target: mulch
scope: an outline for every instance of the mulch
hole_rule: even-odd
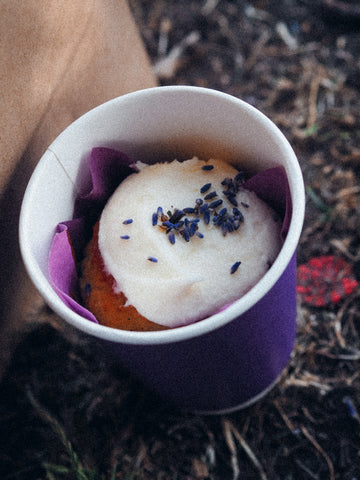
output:
[[[288,480],[307,479],[354,480],[360,478],[360,288],[360,243],[359,238],[360,216],[360,27],[357,2],[334,0],[282,0],[278,2],[263,0],[183,0],[131,0],[131,6],[161,85],[182,84],[215,88],[239,97],[261,110],[279,126],[294,148],[303,171],[307,196],[307,213],[298,251],[298,262],[307,273],[302,275],[299,292],[297,337],[293,354],[279,382],[267,396],[252,406],[229,415],[203,416],[180,412],[156,397],[126,372],[105,362],[97,353],[97,347],[92,340],[66,326],[50,311],[43,312],[51,321],[39,324],[35,319],[15,353],[1,384],[0,409],[0,475],[2,479],[194,480],[249,479]],[[314,272],[309,274],[308,265],[314,265]]]

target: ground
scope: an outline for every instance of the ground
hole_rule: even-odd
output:
[[[292,357],[279,383],[265,398],[247,409],[223,416],[199,416],[180,412],[156,398],[124,371],[106,366],[98,357],[92,340],[68,329],[50,311],[42,312],[51,321],[39,324],[36,319],[18,348],[1,384],[0,412],[0,475],[3,480],[10,479],[188,480],[267,479],[271,480],[324,479],[352,480],[360,478],[360,291],[358,287],[315,307],[303,296],[299,296],[297,339]],[[243,99],[261,110],[277,124],[293,146],[303,170],[307,196],[306,217],[298,251],[299,265],[326,255],[346,262],[355,282],[360,280],[359,216],[360,212],[360,61],[360,27],[357,1],[313,0],[246,1],[238,0],[153,0],[131,0],[131,5],[155,69],[162,85],[175,84],[197,85],[218,89]]]

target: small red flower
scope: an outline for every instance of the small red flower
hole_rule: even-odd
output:
[[[301,297],[303,302],[313,306],[322,307],[332,303],[336,303],[346,296],[351,294],[359,284],[354,276],[351,265],[341,258],[331,255],[329,256],[322,256],[313,258],[307,263],[299,266],[297,276],[298,283],[297,288],[297,292]]]

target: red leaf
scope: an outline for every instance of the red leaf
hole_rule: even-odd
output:
[[[359,284],[354,276],[351,265],[341,258],[332,255],[326,256],[315,257],[305,264],[299,266],[297,277],[298,282],[297,291],[303,302],[313,306],[323,307],[331,303],[337,303],[343,298],[351,294]]]

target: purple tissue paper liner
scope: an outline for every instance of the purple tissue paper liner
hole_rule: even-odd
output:
[[[82,255],[84,247],[91,237],[92,229],[107,201],[118,185],[130,174],[136,172],[136,168],[125,154],[116,150],[104,147],[92,148],[89,161],[91,180],[91,187],[90,191],[76,198],[72,220],[62,222],[56,226],[55,232],[50,251],[48,264],[49,274],[53,288],[66,306],[81,316],[93,322],[98,323],[94,315],[79,303],[80,296],[77,264]]]
[[[90,239],[93,227],[100,215],[108,199],[119,185],[128,175],[137,171],[136,167],[125,154],[111,148],[103,147],[94,147],[90,153],[89,164],[92,185],[90,191],[78,197],[75,202],[73,219],[59,223],[56,227],[50,251],[48,264],[49,274],[53,287],[63,302],[72,310],[88,320],[98,323],[94,315],[80,304],[79,283],[77,265],[86,244]],[[257,174],[245,182],[244,187],[254,192],[277,212],[283,219],[281,235],[283,241],[286,237],[290,222],[292,210],[291,199],[287,179],[283,167],[273,167]]]

